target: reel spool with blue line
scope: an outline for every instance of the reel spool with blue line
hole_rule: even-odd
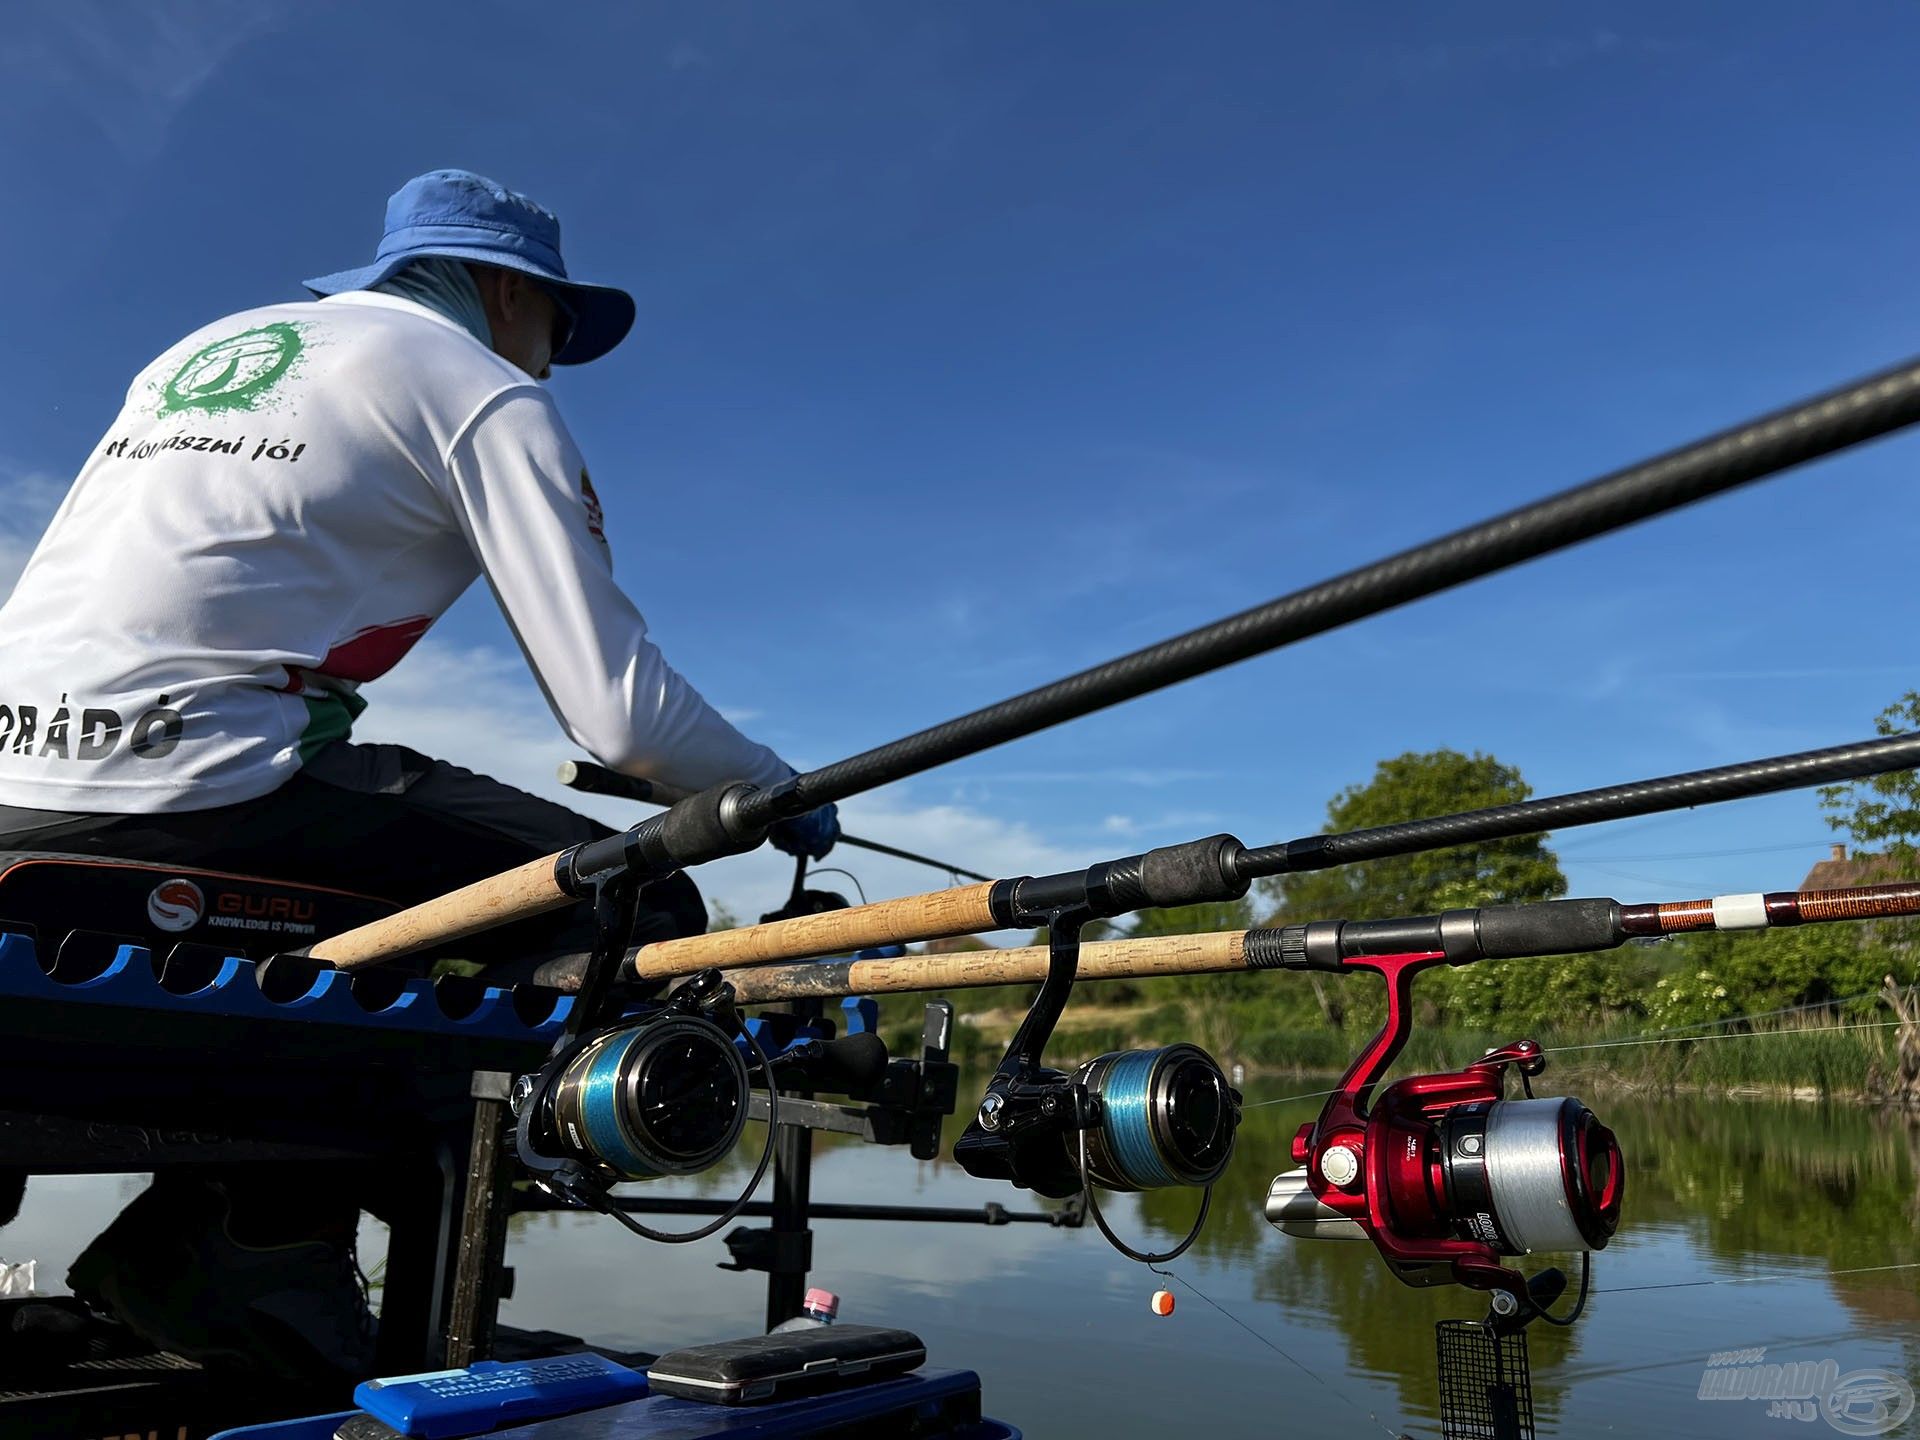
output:
[[[1083,1064],[1072,1078],[1096,1103],[1097,1122],[1085,1130],[1085,1181],[1110,1190],[1127,1191],[1213,1184],[1230,1160],[1240,1112],[1239,1099],[1216,1062],[1198,1046],[1182,1043],[1156,1049],[1109,1052]],[[1078,1148],[1079,1136],[1068,1136],[1068,1146]]]
[[[700,1014],[662,1014],[647,1022],[599,1035],[567,1062],[548,1088],[543,1123],[536,1124],[543,1150],[606,1166],[626,1181],[702,1172],[721,1161],[737,1144],[748,1116],[749,1080],[746,1064],[733,1040],[720,1025]]]
[[[517,1157],[539,1187],[573,1204],[605,1214],[638,1236],[663,1243],[687,1243],[715,1233],[739,1215],[771,1164],[781,1111],[771,1063],[750,1029],[740,1024],[731,989],[715,971],[680,986],[659,1011],[562,1040],[544,1068],[515,1081],[510,1099]],[[623,1212],[607,1195],[617,1183],[697,1173],[718,1164],[735,1148],[748,1117],[750,1067],[735,1041],[744,1042],[766,1088],[767,1137],[750,1181],[718,1218],[691,1231],[657,1231]]]

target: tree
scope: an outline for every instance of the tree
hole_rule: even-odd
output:
[[[1820,802],[1831,828],[1848,834],[1855,849],[1874,847],[1884,858],[1875,879],[1894,880],[1920,873],[1920,772],[1905,770],[1821,788]],[[1829,993],[1852,994],[1861,973],[1890,971],[1907,980],[1915,974],[1915,951],[1920,948],[1920,927],[1910,920],[1827,927],[1844,934],[1828,948],[1834,957],[1831,972],[1816,977],[1830,985]],[[1909,691],[1875,717],[1876,732],[1888,736],[1920,729],[1920,692]],[[1846,945],[1861,953],[1845,954]]]
[[[1791,1007],[1824,1006],[1832,1002],[1873,995],[1889,965],[1889,956],[1854,924],[1823,924],[1778,930],[1705,933],[1677,937],[1665,946],[1670,952],[1668,972],[1654,981],[1644,1004],[1649,1021],[1662,1026],[1680,1026],[1757,1015]]]
[[[1291,923],[1320,919],[1362,919],[1433,913],[1445,909],[1552,899],[1564,894],[1567,886],[1556,859],[1540,835],[1534,835],[1294,874],[1261,883]],[[1328,803],[1327,828],[1330,833],[1375,827],[1430,816],[1513,803],[1530,798],[1532,792],[1517,770],[1490,756],[1444,749],[1381,760],[1371,781],[1348,788]]]
[[[1820,802],[1832,829],[1848,833],[1856,847],[1875,846],[1891,861],[1889,868],[1903,874],[1913,874],[1917,855],[1915,839],[1920,836],[1920,772],[1906,770],[1820,788]],[[1920,692],[1909,691],[1875,718],[1878,734],[1888,736],[1920,729]]]
[[[1264,893],[1279,904],[1277,923],[1422,915],[1449,909],[1547,900],[1565,895],[1566,883],[1555,856],[1538,834],[1285,876],[1262,882]],[[1371,781],[1348,787],[1328,803],[1327,830],[1336,833],[1526,800],[1533,793],[1518,770],[1486,754],[1441,750],[1408,753],[1380,762]],[[1541,1023],[1529,1013],[1508,1017],[1508,1010],[1535,1010],[1534,999],[1551,991],[1558,1009],[1583,994],[1598,1002],[1605,971],[1589,961],[1553,962],[1550,987],[1536,970],[1522,978],[1517,967],[1540,962],[1487,965],[1426,977],[1418,991],[1431,1018],[1451,1018],[1482,1026],[1512,1018],[1530,1024]],[[1350,1009],[1344,988],[1314,978],[1314,993],[1328,1022],[1340,1025]],[[1379,1006],[1370,1000],[1360,1006],[1363,1020],[1377,1015]]]

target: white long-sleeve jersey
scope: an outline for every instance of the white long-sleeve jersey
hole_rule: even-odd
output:
[[[639,612],[614,581],[597,500],[579,452],[546,390],[434,311],[394,296],[357,292],[241,313],[187,336],[138,375],[112,428],[88,459],[0,613],[0,804],[52,810],[131,813],[207,809],[271,792],[321,746],[344,735],[365,703],[356,690],[394,665],[478,575],[486,576],[562,728],[585,750],[614,769],[697,788],[734,779],[773,784],[789,772],[772,751],[745,738],[661,657]]]

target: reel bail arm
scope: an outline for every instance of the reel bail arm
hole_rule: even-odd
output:
[[[1096,915],[1085,898],[1042,911],[1027,911],[1023,917],[1048,929],[1048,975],[989,1082],[975,1115],[953,1147],[954,1159],[972,1176],[1006,1181],[1055,1199],[1079,1194],[1083,1184],[1059,1139],[1071,1129],[1098,1121],[1097,1104],[1064,1073],[1041,1067],[1045,1046],[1066,1006],[1078,966],[1081,928]],[[1017,893],[1023,881],[1007,887]]]
[[[1046,928],[1049,936],[1047,977],[988,1086],[980,1108],[954,1148],[955,1159],[975,1177],[1001,1179],[1054,1198],[1072,1197],[1091,1181],[1069,1136],[1102,1131],[1107,1117],[1094,1061],[1072,1077],[1042,1066],[1043,1052],[1068,1001],[1078,969],[1084,925],[1148,906],[1169,906],[1243,895],[1251,883],[1237,865],[1245,847],[1233,836],[1222,834],[1068,872],[997,882],[987,896],[992,918],[1000,928]],[[1182,1133],[1178,1139],[1194,1152],[1172,1168],[1175,1174],[1202,1173],[1200,1180],[1162,1178],[1170,1167],[1145,1164],[1110,1164],[1105,1171],[1117,1188],[1147,1188],[1155,1184],[1212,1183],[1230,1155],[1239,1102],[1209,1056],[1190,1045],[1153,1052],[1128,1052],[1105,1060],[1137,1055],[1163,1057],[1189,1073],[1196,1065],[1217,1077],[1213,1113],[1201,1119],[1206,1135]],[[1204,1107],[1196,1094],[1185,1107],[1197,1113]],[[1158,1101],[1162,1112],[1177,1102],[1169,1094]]]

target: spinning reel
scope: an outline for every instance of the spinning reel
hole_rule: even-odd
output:
[[[1230,1160],[1242,1101],[1212,1057],[1192,1044],[1105,1053],[1069,1073],[1042,1066],[1041,1055],[1065,1006],[1078,965],[1080,927],[1086,916],[1068,912],[1049,916],[1049,976],[993,1076],[974,1120],[953,1147],[954,1157],[972,1176],[1005,1180],[1054,1199],[1086,1193],[1088,1210],[1108,1241],[1131,1258],[1159,1263],[1183,1253],[1204,1225],[1213,1186]],[[1146,1255],[1129,1247],[1116,1237],[1100,1212],[1095,1190],[1136,1191],[1173,1186],[1205,1187],[1199,1214],[1188,1237],[1165,1255]]]
[[[1373,970],[1387,980],[1387,1021],[1347,1072],[1315,1122],[1302,1127],[1293,1141],[1292,1156],[1303,1167],[1275,1177],[1265,1206],[1266,1218],[1285,1233],[1301,1237],[1369,1239],[1401,1279],[1411,1285],[1454,1283],[1491,1292],[1494,1315],[1521,1324],[1548,1316],[1544,1308],[1564,1287],[1564,1277],[1550,1270],[1529,1280],[1502,1259],[1543,1250],[1590,1253],[1605,1247],[1619,1222],[1625,1172],[1616,1137],[1579,1100],[1533,1098],[1530,1080],[1544,1071],[1547,1059],[1536,1043],[1524,1039],[1494,1050],[1456,1073],[1405,1078],[1385,1088],[1369,1108],[1369,1096],[1412,1032],[1411,983],[1416,973],[1450,961],[1444,952],[1341,958],[1339,968]],[[1517,1070],[1527,1099],[1505,1099],[1505,1076]]]
[[[591,1034],[558,1053],[539,1074],[523,1078],[514,1095],[521,1160],[537,1173],[553,1174],[569,1164],[618,1182],[704,1172],[730,1153],[742,1133],[748,1112],[750,1076],[734,1035],[744,1035],[724,987],[698,980],[680,989],[664,1007],[640,1019]]]
[[[704,1238],[731,1222],[761,1181],[772,1157],[779,1103],[770,1061],[735,1009],[733,991],[715,970],[691,978],[657,1008],[638,1016],[623,1016],[614,983],[634,926],[637,886],[616,879],[600,886],[595,897],[598,937],[565,1031],[542,1069],[516,1080],[511,1097],[517,1158],[541,1187],[569,1202],[609,1214],[642,1237],[671,1244]],[[749,1066],[736,1040],[744,1042],[764,1080],[768,1104],[768,1139],[752,1178],[734,1206],[710,1224],[684,1234],[656,1231],[611,1206],[606,1193],[617,1183],[704,1172],[730,1154],[744,1129],[750,1106]]]

